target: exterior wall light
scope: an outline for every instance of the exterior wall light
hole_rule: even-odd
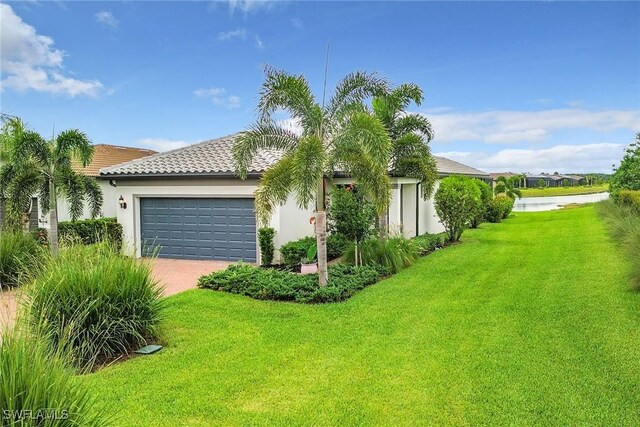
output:
[[[127,204],[124,199],[122,195],[121,194],[118,200],[119,204],[119,205],[121,209],[125,209],[127,208]]]

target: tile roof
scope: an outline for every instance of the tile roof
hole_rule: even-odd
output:
[[[94,155],[91,163],[84,167],[77,163],[73,164],[72,168],[76,171],[88,176],[98,176],[100,169],[148,156],[157,153],[156,151],[145,149],[104,144],[98,144],[94,146]]]
[[[101,169],[99,174],[104,177],[165,176],[205,175],[233,175],[235,171],[232,148],[237,134],[234,134],[162,153],[157,154],[140,159]],[[434,155],[439,173],[446,175],[461,174],[488,177],[486,173],[454,161]],[[261,173],[280,158],[279,153],[272,151],[261,151],[254,159],[249,168],[249,173]]]

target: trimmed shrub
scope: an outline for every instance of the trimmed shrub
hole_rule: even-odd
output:
[[[630,275],[632,285],[636,290],[640,290],[640,216],[634,208],[626,205],[616,204],[609,200],[598,203],[599,214],[601,214],[614,240],[622,247],[630,261],[631,268]]]
[[[272,264],[274,256],[274,242],[275,230],[270,227],[263,227],[258,230],[258,235],[261,258],[261,264],[264,266],[268,266]]]
[[[640,190],[619,190],[616,195],[616,201],[620,206],[625,206],[639,214],[640,214]]]
[[[46,255],[42,248],[32,235],[18,231],[12,232],[11,231],[0,233],[0,289],[4,287],[14,287],[19,285],[32,278],[40,268]]]
[[[368,239],[362,242],[359,249],[363,265],[379,265],[383,267],[393,274],[414,263],[420,253],[420,249],[414,241],[403,237],[393,237],[391,238]],[[355,245],[351,244],[344,255],[344,261],[350,264],[355,264]]]
[[[487,210],[489,205],[493,198],[493,193],[491,187],[485,182],[481,180],[477,179],[473,179],[474,184],[477,186],[480,191],[480,207],[474,216],[471,221],[471,228],[477,228],[485,219]]]
[[[447,233],[432,234],[426,233],[419,236],[414,237],[412,240],[417,246],[421,255],[424,255],[442,247],[446,246],[448,239]]]
[[[73,246],[64,250],[48,264],[32,286],[27,289],[28,317],[32,326],[44,325],[41,329],[50,345],[55,350],[65,343],[69,344],[74,365],[81,371],[90,370],[96,365],[121,357],[148,341],[157,339],[159,322],[163,305],[160,287],[152,277],[149,264],[121,255],[104,244],[89,246]]]
[[[357,187],[353,186],[342,187],[336,187],[332,190],[328,212],[330,231],[346,237],[349,242],[360,242],[372,234],[376,218],[376,212],[373,204],[369,202],[357,191]]]
[[[488,222],[497,223],[508,217],[512,210],[514,204],[514,200],[504,195],[499,195],[489,202],[486,209],[485,218]]]
[[[378,281],[386,272],[383,268],[376,266],[367,266],[355,267],[338,264],[329,266],[329,282],[327,286],[319,287],[317,275],[302,275],[290,272],[273,269],[265,269],[257,268],[247,264],[239,263],[230,266],[225,270],[200,277],[198,287],[244,295],[257,299],[264,300],[292,301],[300,303],[324,303],[341,301],[350,297],[357,291]]]
[[[66,365],[66,354],[59,352],[52,352],[43,341],[14,330],[3,332],[0,342],[0,406],[3,426],[104,426],[110,424],[107,411],[103,404],[98,401]],[[38,419],[25,418],[25,411],[32,411],[31,415],[43,414],[42,418]],[[43,418],[49,414],[49,419]]]
[[[283,264],[290,268],[294,268],[300,265],[301,260],[307,256],[308,249],[316,243],[316,238],[311,236],[294,241],[288,242],[280,247],[280,253]],[[328,234],[327,241],[327,258],[330,260],[338,258],[343,255],[343,254],[350,243],[343,235],[336,233]]]
[[[459,240],[463,232],[468,226],[481,207],[481,192],[472,179],[466,177],[456,176],[443,178],[435,195],[435,207],[438,215],[448,234],[449,241],[454,242]]]
[[[105,241],[119,250],[122,245],[123,234],[122,225],[117,222],[116,218],[101,218],[97,219],[91,219],[76,221],[63,221],[58,224],[59,239],[80,243],[87,245]]]

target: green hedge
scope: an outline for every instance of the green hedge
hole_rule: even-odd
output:
[[[58,229],[60,238],[77,238],[84,244],[91,244],[105,241],[113,245],[118,249],[121,249],[123,236],[122,225],[117,222],[116,218],[101,218],[99,219],[90,219],[77,221],[59,222]]]
[[[274,269],[265,269],[241,263],[230,266],[225,270],[200,277],[197,287],[244,295],[257,299],[265,300],[294,301],[300,303],[324,303],[341,301],[350,297],[356,292],[378,281],[387,274],[386,270],[379,266],[366,266],[356,267],[339,264],[329,266],[329,284],[321,288],[318,284],[318,278],[316,274],[305,275]]]
[[[617,204],[628,207],[637,213],[640,213],[640,190],[619,190],[616,195],[615,200]]]
[[[291,268],[297,267],[300,263],[301,259],[306,257],[308,248],[316,242],[316,237],[309,236],[295,241],[288,242],[280,247],[280,252],[282,260],[282,263]],[[328,260],[336,259],[343,255],[350,242],[343,235],[336,233],[332,233],[327,238],[327,256]]]
[[[421,255],[427,254],[435,250],[443,247],[447,245],[448,241],[447,237],[447,233],[443,233],[433,234],[426,233],[413,238],[412,239],[418,247]]]
[[[497,195],[494,199],[490,201],[487,207],[485,215],[485,219],[489,222],[496,223],[500,222],[508,217],[512,210],[514,205],[514,200],[506,196],[502,195]]]

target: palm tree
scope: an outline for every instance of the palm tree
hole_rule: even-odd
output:
[[[336,87],[333,95],[326,104],[315,100],[307,80],[302,75],[293,75],[267,66],[258,106],[259,120],[237,137],[234,152],[236,173],[245,180],[253,158],[261,151],[279,152],[279,160],[267,169],[261,177],[255,195],[256,209],[260,223],[267,223],[274,208],[286,202],[290,194],[294,194],[299,207],[306,208],[315,200],[315,219],[319,280],[321,287],[328,282],[326,250],[326,190],[327,180],[336,170],[345,173],[357,182],[359,190],[371,200],[379,213],[388,209],[390,194],[390,182],[387,172],[387,163],[390,151],[390,140],[384,127],[363,105],[364,100],[386,90],[386,81],[373,74],[358,72],[346,76]],[[279,110],[285,110],[302,130],[298,133],[274,119],[273,113]]]
[[[391,157],[389,162],[393,175],[417,178],[421,186],[422,197],[426,199],[430,196],[438,177],[436,163],[430,151],[428,144],[433,138],[434,134],[431,124],[425,116],[418,114],[410,114],[405,111],[413,101],[419,107],[424,98],[421,88],[414,83],[403,84],[388,92],[373,99],[372,105],[374,114],[383,124],[387,130],[392,143]],[[387,232],[387,217],[386,212],[379,216],[379,227],[383,234]]]
[[[35,132],[27,129],[24,123],[18,118],[9,118],[3,125],[1,137],[1,150],[3,163],[0,169],[0,193],[7,202],[7,216],[15,218],[28,208],[32,195],[37,194],[43,211],[50,213],[50,225],[49,238],[53,253],[58,253],[57,214],[57,204],[58,196],[62,196],[67,200],[72,221],[78,219],[82,213],[85,199],[88,202],[92,217],[99,215],[103,200],[101,189],[94,179],[78,173],[71,168],[73,160],[84,166],[90,163],[93,155],[93,147],[87,136],[78,130],[66,130],[48,141]]]
[[[508,197],[515,200],[516,197],[521,199],[522,195],[521,190],[515,187],[514,178],[507,178],[503,176],[499,176],[496,181],[497,181],[495,188],[495,194],[504,194]]]

